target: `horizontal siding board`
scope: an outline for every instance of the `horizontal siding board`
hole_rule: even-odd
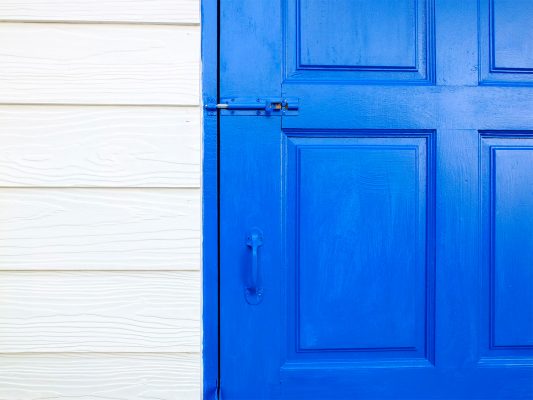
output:
[[[93,272],[35,271],[13,272],[2,271],[0,275],[0,353],[61,352],[200,352],[200,271],[152,272]]]
[[[0,270],[198,270],[200,265],[200,193],[198,189],[51,189],[28,188],[24,189],[1,189],[0,194]]]
[[[200,112],[198,108],[171,107],[144,107],[124,106],[120,107],[68,106],[0,106],[0,186],[46,186],[63,187],[78,186],[101,187],[200,187]]]
[[[65,400],[70,399],[127,400],[182,400],[197,399],[201,397],[200,385],[201,357],[199,353],[170,355],[114,354],[46,354],[0,355],[0,400],[35,400],[50,399]]]
[[[146,105],[199,105],[200,43],[199,26],[76,24],[5,23],[0,23],[0,36],[2,40],[2,51],[0,55],[0,103],[9,104],[47,103],[64,104],[123,104]]]
[[[98,1],[76,0],[1,0],[0,5],[0,20],[9,21],[45,21],[122,22],[169,23],[199,23],[199,0],[114,0]]]

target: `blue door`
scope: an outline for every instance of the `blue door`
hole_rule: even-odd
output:
[[[533,0],[220,0],[220,278],[220,383],[222,399],[533,399]]]

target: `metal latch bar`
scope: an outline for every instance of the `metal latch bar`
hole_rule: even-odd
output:
[[[257,98],[253,99],[247,98],[232,98],[224,100],[224,98],[221,103],[209,103],[205,105],[205,109],[210,113],[215,113],[219,110],[223,111],[222,115],[293,115],[297,114],[298,108],[298,99],[292,98],[286,98],[282,99],[276,98]]]

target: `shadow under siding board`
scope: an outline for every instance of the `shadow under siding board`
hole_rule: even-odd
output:
[[[26,0],[22,6],[20,0],[1,0],[0,5],[0,20],[27,21],[46,21],[123,22],[164,23],[187,24],[199,23],[199,11],[200,7],[199,0],[116,0],[96,1],[74,0]]]
[[[84,24],[0,23],[0,36],[2,40],[2,52],[0,56],[0,103],[109,104],[164,105],[199,105],[200,51],[200,30],[198,26]]]
[[[200,187],[200,150],[201,144],[200,107],[70,106],[37,106],[19,105],[15,106],[0,106],[0,186],[10,187],[25,186],[46,186],[139,187]]]
[[[84,398],[114,400],[150,400],[154,399],[165,400],[198,400],[201,396],[200,386],[201,360],[201,353],[174,354],[170,355],[160,354],[69,354],[42,354],[0,355],[0,400],[22,399],[27,400],[40,400],[46,398],[61,400],[76,398]]]
[[[80,189],[25,188],[13,189],[3,188],[0,192],[0,270],[200,270],[200,251],[201,205],[199,189]]]
[[[200,293],[200,271],[147,272],[143,271],[1,271],[0,276],[0,353],[104,352],[123,353],[200,352]]]

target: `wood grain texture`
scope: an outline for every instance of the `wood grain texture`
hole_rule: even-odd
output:
[[[64,272],[39,272],[35,271],[13,272],[0,272],[0,353],[47,352],[200,352],[200,273],[196,271],[156,272]]]
[[[59,186],[133,187],[200,187],[200,110],[196,108],[170,107],[104,107],[55,106],[0,106],[0,186]]]
[[[0,194],[0,269],[9,270],[174,270],[198,270],[200,265],[200,231],[201,225],[200,204],[200,193],[198,189],[31,189],[1,189]]]
[[[0,23],[2,50],[0,54],[0,103],[120,104],[199,105],[200,39],[199,26],[120,25],[98,24],[51,24],[29,23]]]
[[[48,354],[4,355],[0,356],[0,400],[85,399],[112,400],[180,400],[197,399],[201,397],[200,383],[201,379],[201,354],[166,355],[112,354]]]
[[[199,23],[199,13],[200,7],[199,0],[118,0],[96,1],[72,0],[1,0],[0,5],[0,20],[9,21],[47,21],[100,22],[134,22],[157,23]]]

